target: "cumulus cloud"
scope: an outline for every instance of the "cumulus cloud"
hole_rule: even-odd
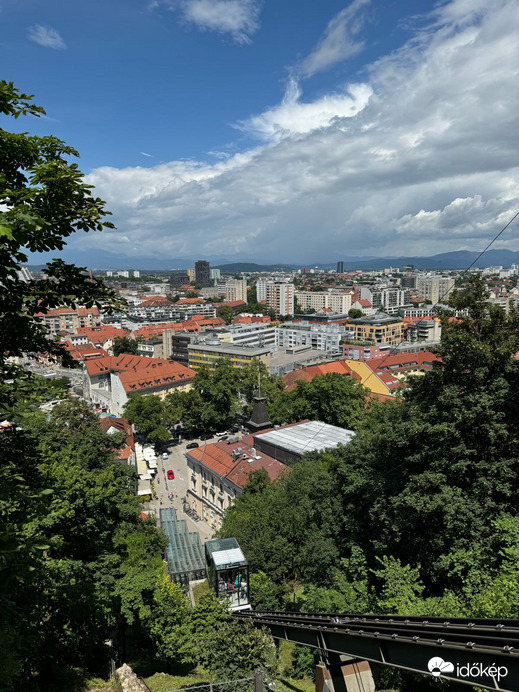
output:
[[[28,30],[28,39],[44,47],[60,50],[66,49],[66,43],[60,35],[57,30],[53,29],[52,27],[39,24],[31,26]]]
[[[291,84],[281,103],[239,125],[260,138],[260,145],[215,162],[175,161],[148,168],[98,168],[86,178],[107,202],[121,233],[131,239],[132,254],[179,257],[219,254],[266,261],[287,260],[304,263],[357,255],[431,254],[449,250],[482,248],[519,206],[519,91],[510,87],[519,80],[519,20],[515,0],[496,0],[488,10],[477,0],[454,0],[435,15],[429,29],[413,37],[404,47],[370,65],[366,84],[352,85],[304,104],[298,84]],[[117,249],[117,231],[97,236],[84,236],[83,245]],[[503,247],[511,240],[503,235]]]
[[[301,102],[302,91],[297,81],[292,78],[289,82],[281,104],[247,120],[236,124],[238,128],[260,139],[271,141],[279,141],[285,137],[308,133],[313,130],[328,127],[335,118],[352,117],[365,107],[372,93],[371,88],[366,84],[351,84],[341,93],[326,95],[314,102]]]
[[[371,0],[354,0],[350,5],[338,13],[329,23],[323,36],[314,51],[303,60],[299,66],[302,76],[309,77],[338,63],[362,51],[365,44],[358,37],[366,19],[365,10]]]
[[[251,36],[259,29],[259,18],[261,6],[260,0],[156,0],[147,7],[155,10],[160,4],[164,4],[172,10],[179,12],[184,21],[204,31],[214,31],[224,34],[229,34],[235,42],[245,44],[251,42]]]

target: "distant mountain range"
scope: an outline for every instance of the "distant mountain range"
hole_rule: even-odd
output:
[[[293,271],[301,268],[300,265],[279,264],[267,265],[263,265],[250,262],[236,262],[234,263],[217,265],[215,268],[219,268],[221,272],[227,274],[231,273],[246,272],[254,273],[255,272]]]
[[[402,270],[405,265],[413,265],[415,269],[428,270],[467,269],[472,265],[476,268],[484,268],[490,266],[498,266],[509,267],[513,264],[519,264],[519,253],[507,250],[489,250],[478,260],[479,252],[459,251],[438,254],[430,257],[414,256],[409,256],[378,258],[360,261],[353,258],[344,261],[344,270],[360,269],[365,270],[371,269],[375,270],[390,267],[397,267]],[[330,269],[336,267],[336,263],[327,265]]]
[[[66,249],[59,255],[66,261],[95,270],[121,270],[132,269],[158,271],[173,271],[194,267],[196,259],[191,258],[177,259],[166,259],[150,257],[131,258],[104,251],[74,251]],[[438,254],[430,257],[417,256],[383,257],[384,258],[358,257],[343,259],[345,271],[359,270],[378,270],[390,267],[397,267],[402,270],[405,265],[413,265],[416,269],[429,270],[466,269],[475,261],[479,253],[467,251],[457,251]],[[228,259],[220,256],[207,258],[213,267],[218,268],[224,273],[294,271],[306,265],[289,263],[261,264],[250,262],[229,262]],[[477,268],[499,265],[507,268],[512,264],[519,264],[519,252],[504,250],[489,250],[473,265]],[[336,269],[337,262],[321,263],[307,262],[307,268]],[[48,259],[34,256],[28,267],[41,267]]]
[[[428,270],[467,269],[477,258],[480,253],[467,251],[455,251],[427,257],[404,256],[398,257],[372,258],[351,258],[343,260],[345,271],[359,270],[379,270],[390,267],[396,267],[402,270],[405,265],[413,265],[415,269]],[[507,250],[488,250],[473,266],[477,268],[484,268],[490,266],[499,266],[508,267],[512,264],[519,264],[519,253]],[[266,272],[278,270],[292,270],[301,268],[301,265],[278,264],[274,265],[266,265],[236,262],[236,263],[219,265],[220,270],[225,273],[252,272]],[[316,264],[310,263],[306,266],[327,270],[336,269],[337,263]]]

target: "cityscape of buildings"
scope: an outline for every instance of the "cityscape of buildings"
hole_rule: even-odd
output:
[[[98,308],[64,306],[38,314],[50,338],[60,340],[81,369],[81,379],[76,381],[76,391],[102,417],[111,416],[122,432],[132,428],[124,418],[125,407],[131,395],[165,397],[173,391],[189,392],[197,372],[204,365],[211,371],[224,358],[236,369],[260,361],[271,375],[280,376],[287,393],[299,382],[332,373],[351,378],[365,386],[371,397],[381,400],[394,398],[411,376],[420,376],[434,367],[442,330],[437,308],[445,307],[451,292],[468,279],[465,271],[429,272],[415,270],[414,266],[392,267],[377,271],[344,271],[344,262],[338,261],[336,270],[308,270],[226,273],[225,268],[212,268],[207,260],[199,260],[192,269],[177,272],[107,271],[99,275],[124,300],[126,307],[116,314],[102,314]],[[297,455],[298,440],[304,438],[307,422],[294,426],[271,447],[261,442],[270,423],[264,411],[242,439],[231,445],[217,441],[185,453],[191,481],[186,491],[186,502],[212,530],[220,527],[224,511],[245,486],[249,472],[264,467],[274,480]],[[508,311],[519,302],[519,266],[489,267],[480,272],[489,290],[488,301]],[[154,469],[128,446],[122,461],[136,465],[139,474],[138,493],[149,494]],[[113,351],[118,340],[133,340],[137,348],[131,353]],[[327,444],[332,447],[335,434],[354,434],[329,430]],[[30,271],[23,269],[23,280],[30,280]]]

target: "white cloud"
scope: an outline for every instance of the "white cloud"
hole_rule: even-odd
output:
[[[140,152],[142,156],[149,157],[154,157],[150,154],[142,151]]]
[[[244,44],[251,42],[251,36],[259,29],[259,18],[261,6],[261,0],[154,0],[147,8],[152,10],[163,4],[174,11],[178,11],[184,21],[195,26],[204,31],[214,31],[225,34],[230,34],[235,42]]]
[[[279,141],[286,137],[305,134],[317,129],[326,128],[337,118],[348,118],[355,115],[365,107],[372,93],[371,88],[366,84],[351,84],[343,92],[327,95],[315,101],[305,103],[300,101],[302,91],[296,80],[290,79],[285,94],[281,104],[245,121],[238,123],[236,127],[254,136],[267,141]]]
[[[370,65],[366,84],[347,87],[303,104],[299,86],[292,82],[282,102],[239,126],[262,139],[260,146],[215,162],[175,161],[147,168],[99,168],[86,178],[107,202],[121,231],[82,237],[81,244],[118,250],[118,232],[130,238],[132,254],[170,257],[223,255],[262,260],[322,261],[352,255],[432,254],[449,250],[483,248],[519,206],[519,90],[511,87],[519,82],[519,20],[515,0],[494,0],[491,11],[482,11],[480,0],[454,0],[434,17],[434,24],[396,52]],[[511,229],[500,241],[505,247],[513,237]]]
[[[364,41],[358,39],[358,35],[363,27],[366,18],[364,11],[371,0],[354,0],[350,5],[342,10],[329,22],[324,35],[313,52],[302,61],[299,67],[302,76],[309,77],[334,65],[362,51],[364,47]]]
[[[58,31],[49,26],[37,24],[28,28],[28,39],[44,47],[60,50],[66,49],[66,43],[60,35]]]

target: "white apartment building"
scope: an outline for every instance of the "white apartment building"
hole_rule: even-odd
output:
[[[277,330],[276,342],[279,347],[288,348],[299,346],[307,346],[317,350],[328,352],[338,352],[340,349],[340,341],[352,335],[342,325],[334,324],[323,325],[315,324],[303,321],[299,323],[287,323]]]
[[[403,289],[398,286],[368,287],[363,286],[361,289],[361,300],[368,300],[372,305],[375,312],[383,312],[387,314],[397,314],[399,309],[410,302],[410,291],[407,289]]]
[[[413,306],[409,307],[403,307],[399,309],[399,314],[404,317],[414,317],[412,318],[421,317],[425,318],[430,317],[433,313],[433,307],[429,305],[422,307],[417,307]]]
[[[237,345],[255,347],[270,346],[274,347],[276,344],[277,327],[267,324],[258,323],[256,324],[244,324],[228,325],[217,330],[218,338],[223,342],[232,343]]]
[[[134,270],[133,273],[134,278],[140,278],[140,271],[138,270]]]
[[[325,308],[330,309],[333,313],[340,314],[347,314],[352,306],[352,294],[349,292],[345,293],[339,292],[321,292],[299,291],[294,294],[300,307],[304,310],[314,309],[317,312]]]
[[[242,301],[247,302],[247,279],[230,279],[225,284],[225,300],[229,302],[232,301]]]
[[[294,315],[294,284],[288,283],[259,280],[256,285],[257,295],[258,302],[265,301],[267,306],[273,309],[278,316]]]

